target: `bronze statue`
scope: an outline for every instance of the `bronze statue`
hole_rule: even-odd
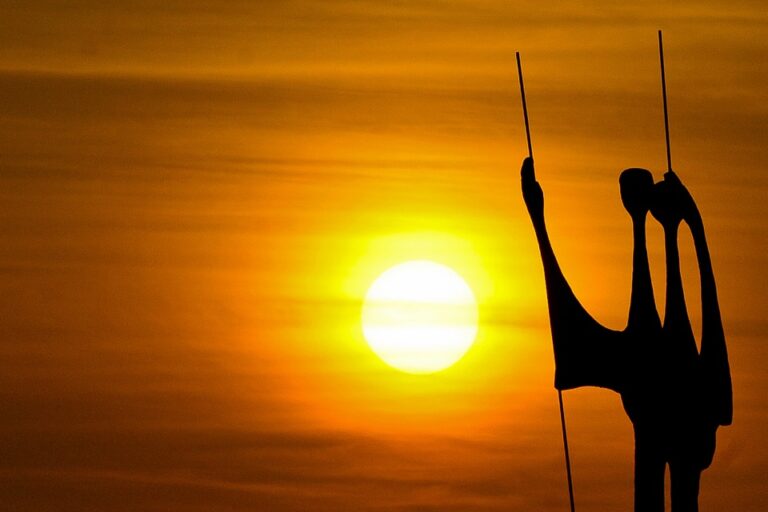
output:
[[[524,160],[521,173],[523,196],[535,230],[543,263],[556,365],[555,386],[559,391],[588,385],[607,388],[620,394],[624,408],[633,425],[635,437],[635,512],[664,512],[664,476],[666,465],[670,468],[672,511],[677,512],[697,511],[700,475],[711,463],[715,449],[716,428],[732,422],[732,396],[730,370],[711,262],[701,217],[692,197],[675,173],[667,171],[663,180],[655,184],[649,171],[642,169],[626,169],[619,179],[622,202],[632,220],[634,240],[631,298],[627,327],[622,331],[614,331],[599,324],[580,304],[560,269],[547,233],[544,217],[543,192],[535,177],[533,161],[530,157]],[[700,273],[703,324],[701,350],[697,350],[684,299],[677,242],[678,227],[685,221],[693,236]],[[656,309],[649,269],[645,233],[645,223],[648,211],[664,227],[666,256],[666,305],[663,324]]]

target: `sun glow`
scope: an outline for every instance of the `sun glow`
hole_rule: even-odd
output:
[[[380,275],[370,287],[365,298],[362,316],[363,332],[368,343],[375,353],[388,364],[405,372],[419,374],[433,373],[451,366],[465,354],[472,344],[477,333],[478,308],[473,292],[462,277],[448,267],[429,261],[424,260],[407,262],[391,268]]]

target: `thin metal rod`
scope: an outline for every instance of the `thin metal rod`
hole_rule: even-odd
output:
[[[520,53],[516,51],[516,57],[519,81],[525,125],[529,157],[533,157],[531,140],[529,122],[525,92],[521,64]]]
[[[570,459],[566,425],[563,401],[562,391],[558,389],[558,394],[560,414],[563,438],[565,457],[567,474],[567,478],[570,502],[570,508],[571,512],[575,512],[575,506]]]
[[[566,470],[571,512],[575,512],[575,505],[570,458],[565,417],[562,394],[562,391],[558,389],[558,394],[560,415],[565,455]],[[519,81],[522,103],[526,133],[529,157],[533,157],[532,147],[529,122],[522,70],[520,53],[516,51],[516,58]]]
[[[666,151],[668,170],[672,170],[671,160],[670,137],[669,132],[668,109],[666,85],[664,58],[663,48],[662,31],[658,30],[659,53],[660,57],[661,78],[663,101],[664,120],[666,143]]]

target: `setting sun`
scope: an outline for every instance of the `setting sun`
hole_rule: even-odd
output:
[[[768,249],[768,10],[761,1],[525,2],[520,0],[446,1],[77,1],[0,1],[0,393],[0,510],[270,512],[568,511],[600,510],[633,511],[636,480],[654,491],[654,512],[687,492],[700,483],[700,510],[768,512]],[[733,389],[733,425],[712,435],[715,380],[703,376],[726,366],[707,354],[727,354]],[[686,203],[677,234],[633,206],[662,208],[655,186]],[[629,394],[633,406],[611,388],[554,386],[558,361]],[[696,203],[698,216],[684,193],[662,184],[671,167]],[[634,479],[636,429],[649,474]],[[574,339],[567,357],[556,356],[549,296],[553,307],[557,340]],[[521,162],[535,153],[535,179],[527,168],[524,195]],[[637,430],[625,410],[648,415]],[[717,451],[700,479],[692,471],[708,461],[711,447]],[[664,30],[664,89],[658,30]]]
[[[471,289],[459,275],[448,267],[429,261],[411,261],[392,267],[377,278],[366,294],[362,317],[364,335],[374,352],[389,365],[406,372],[420,374],[432,373],[449,367],[461,358],[473,343],[477,332],[477,303]]]

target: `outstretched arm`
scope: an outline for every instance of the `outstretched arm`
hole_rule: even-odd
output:
[[[525,158],[521,172],[523,196],[536,233],[544,270],[556,366],[555,385],[557,389],[568,389],[588,385],[603,387],[620,392],[623,386],[622,333],[607,329],[594,320],[578,301],[562,273],[548,236],[543,213],[543,192],[535,177],[532,158]]]

